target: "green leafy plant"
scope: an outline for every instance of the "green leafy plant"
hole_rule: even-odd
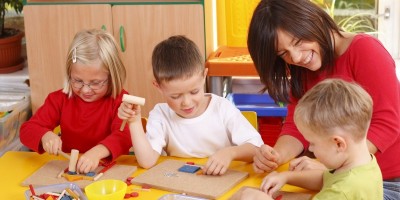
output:
[[[23,8],[23,4],[22,0],[0,0],[0,38],[2,38],[14,35],[19,31],[17,30],[11,29],[7,29],[4,27],[5,21],[5,15],[9,10],[10,9],[14,9],[16,13],[21,13],[21,12]]]
[[[345,16],[339,16],[335,15],[335,9],[349,10],[354,11],[358,11],[362,9],[373,9],[370,3],[362,3],[355,1],[347,0],[343,0],[336,2],[336,0],[332,0],[328,1],[324,0],[311,0],[315,3],[326,10],[328,13],[344,31],[349,32],[359,33],[376,34],[377,30],[375,27],[375,23],[374,21],[375,17],[373,14],[366,12],[353,12],[356,13],[351,15]]]

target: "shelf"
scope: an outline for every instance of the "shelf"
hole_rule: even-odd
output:
[[[210,55],[206,63],[206,67],[208,68],[208,72],[207,76],[259,76],[256,70],[253,62],[250,56],[246,47],[230,47],[222,46]]]

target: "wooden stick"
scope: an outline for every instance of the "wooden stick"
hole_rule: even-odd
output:
[[[65,195],[66,191],[67,190],[63,190],[59,197],[58,196],[57,200],[61,200],[61,198]]]
[[[57,178],[61,178],[64,173],[65,173],[63,169],[62,172],[61,170],[57,176]]]
[[[35,200],[46,200],[37,196],[30,196]]]
[[[67,154],[61,150],[60,151],[59,149],[58,154],[64,157],[69,160],[70,159],[70,155]]]
[[[74,149],[72,149],[70,158],[69,167],[68,166],[69,171],[74,172],[76,172],[76,165],[78,160],[79,152],[78,150]]]
[[[63,174],[68,172],[69,171],[68,168],[67,166],[67,168],[61,171],[57,176],[57,178],[61,178],[63,175]]]
[[[65,177],[68,181],[73,182],[71,181],[86,180],[94,181],[94,178],[89,176],[76,174],[75,175],[71,175],[67,173],[63,173],[62,176],[63,177]]]
[[[79,196],[69,188],[66,188],[67,193],[75,199],[79,199]]]
[[[145,99],[140,97],[137,97],[132,95],[124,94],[122,100],[122,101],[137,105],[139,105],[143,106],[145,103]],[[120,130],[121,131],[123,131],[126,123],[127,121],[128,120],[124,120],[121,125]]]
[[[113,166],[117,163],[114,161],[112,162],[103,168],[96,177],[95,176],[93,180],[96,181],[103,176],[103,174]]]

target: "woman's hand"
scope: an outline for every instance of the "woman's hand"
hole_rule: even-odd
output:
[[[253,159],[254,160],[253,167],[254,171],[257,173],[261,173],[270,172],[276,169],[279,165],[278,166],[279,155],[273,148],[267,145],[262,145],[261,147],[257,149],[256,154]]]
[[[316,170],[314,169],[321,170],[326,170],[327,168],[323,164],[319,162],[315,159],[310,158],[306,156],[301,156],[303,157],[296,158],[289,162],[289,171],[295,171],[312,170]]]
[[[43,136],[41,140],[43,149],[48,153],[51,155],[57,155],[59,150],[61,150],[62,146],[62,142],[59,136],[52,132],[53,131],[47,131]]]

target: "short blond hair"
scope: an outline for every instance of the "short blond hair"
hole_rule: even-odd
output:
[[[338,128],[351,133],[355,141],[358,141],[366,137],[367,130],[368,130],[372,115],[372,110],[373,102],[371,97],[362,87],[355,83],[351,83],[340,79],[326,79],[316,85],[305,94],[299,101],[295,109],[294,118],[296,125],[300,124],[308,128],[315,133],[322,134],[331,134]]]
[[[92,29],[88,30],[83,30],[77,33],[76,34],[69,48],[66,61],[66,83],[62,92],[68,94],[70,98],[72,95],[72,87],[70,83],[71,77],[71,69],[74,59],[83,64],[91,64],[100,60],[104,68],[109,74],[109,78],[108,91],[106,95],[110,95],[114,98],[122,91],[126,76],[126,70],[124,65],[119,56],[119,52],[118,47],[112,35],[104,30]]]

